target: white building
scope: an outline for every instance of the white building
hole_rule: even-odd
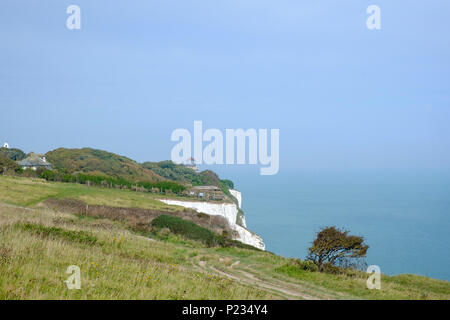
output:
[[[27,169],[31,169],[35,171],[40,168],[51,170],[52,170],[53,166],[48,162],[47,161],[45,156],[36,154],[32,152],[31,152],[29,156],[26,158],[18,162],[19,166],[21,166],[23,170]]]
[[[6,141],[3,146],[5,148],[9,148],[9,145]]]

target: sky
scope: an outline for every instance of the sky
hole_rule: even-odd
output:
[[[302,1],[286,0],[182,0],[123,1],[89,0],[2,0],[0,7],[0,140],[25,151],[45,152],[60,147],[92,147],[124,155],[141,162],[169,159],[174,142],[170,141],[171,132],[179,127],[193,131],[193,120],[202,120],[204,128],[280,129],[280,171],[291,169],[317,170],[376,169],[450,170],[450,2],[446,0],[413,1],[355,0]],[[81,7],[81,30],[68,30],[66,8],[72,3]],[[373,3],[381,8],[381,30],[368,30],[366,8]]]

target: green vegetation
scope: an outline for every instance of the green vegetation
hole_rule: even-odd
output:
[[[78,231],[66,230],[61,228],[55,227],[48,227],[43,225],[39,225],[28,223],[23,224],[19,223],[14,226],[22,230],[31,232],[41,236],[46,237],[59,238],[75,242],[84,243],[93,245],[97,243],[97,239],[91,233],[84,231]]]
[[[234,189],[234,184],[231,180],[225,179],[221,180],[221,181],[225,187],[226,186],[229,189]]]
[[[150,170],[143,167],[135,161],[123,156],[108,152],[89,148],[77,149],[72,149],[61,148],[51,151],[46,154],[47,160],[57,169],[62,169],[67,171],[68,173],[73,174],[78,172],[87,173],[94,175],[104,175],[115,178],[119,178],[134,182],[138,181],[153,182],[165,180],[161,176]]]
[[[287,276],[294,281],[298,281],[301,283],[312,283],[323,288],[327,291],[341,292],[341,294],[348,295],[348,298],[373,299],[450,299],[450,283],[446,281],[437,280],[415,275],[403,274],[405,275],[392,276],[382,275],[381,282],[381,290],[370,290],[366,288],[366,282],[368,277],[367,273],[350,269],[342,270],[342,273],[333,274],[318,272],[312,272],[304,268],[305,261],[302,263],[289,262],[275,269],[275,272]]]
[[[189,257],[189,253],[203,249],[187,248],[181,245],[149,239],[129,232],[121,227],[110,224],[105,220],[92,220],[80,219],[73,215],[55,212],[42,208],[24,210],[19,207],[6,206],[0,202],[0,300],[11,299],[199,299],[274,299],[274,295],[259,289],[250,287],[228,278],[193,268]],[[69,290],[64,282],[69,277],[65,270],[72,265],[79,266],[81,271],[81,290]],[[85,232],[99,241],[94,245],[78,239],[74,234],[80,231]],[[21,224],[36,226],[23,228],[17,226]],[[57,225],[58,231],[50,231]]]
[[[165,192],[169,191],[176,194],[180,194],[182,192],[186,190],[186,187],[175,182],[171,181],[161,181],[159,182],[152,183],[148,182],[139,182],[138,181],[137,186],[142,187],[149,191],[150,191],[155,188],[160,190],[160,192]]]
[[[251,250],[260,251],[256,248],[231,239],[225,235],[219,235],[190,221],[177,217],[165,215],[160,215],[152,221],[152,226],[159,229],[167,228],[173,233],[184,237],[184,238],[198,241],[209,247],[219,246],[220,247],[232,247],[245,248]]]
[[[151,170],[156,173],[160,176],[170,180],[177,181],[177,182],[190,184],[194,186],[211,185],[220,187],[225,194],[230,195],[228,190],[234,188],[234,183],[230,180],[220,180],[216,173],[210,170],[206,170],[198,173],[191,169],[183,165],[173,163],[172,161],[162,161],[160,162],[145,162],[141,165],[145,168]]]
[[[308,259],[315,263],[320,271],[333,272],[337,271],[336,265],[339,261],[356,259],[365,257],[369,246],[364,243],[364,237],[349,235],[349,231],[345,230],[340,230],[333,226],[331,227],[324,227],[318,232],[312,246],[308,250]],[[351,261],[346,263],[351,263]]]
[[[312,261],[296,259],[292,259],[288,264],[284,265],[276,271],[283,271],[283,270],[289,273],[289,274],[294,273],[299,271],[304,271],[315,272],[319,271],[319,269],[317,265],[313,262]]]
[[[83,201],[88,204],[110,206],[112,207],[139,208],[166,211],[183,211],[184,208],[176,206],[169,206],[157,200],[161,196],[156,194],[111,188],[99,187],[95,187],[79,184],[52,182],[48,182],[42,179],[10,176],[1,176],[0,183],[0,202],[23,206],[34,206],[50,198],[65,199],[69,198]],[[165,195],[164,198],[170,198],[170,195]]]
[[[5,157],[0,155],[0,174],[21,174],[23,171],[21,167],[14,161],[9,158]]]
[[[144,162],[142,165],[143,167],[152,171],[162,177],[173,181],[177,181],[183,183],[188,183],[194,185],[203,185],[202,175],[187,167],[183,165],[176,164],[169,160],[170,161],[152,162]]]
[[[0,150],[0,157],[4,157],[12,160],[17,161],[23,160],[26,156],[26,155],[22,150],[14,148],[7,148],[1,147]]]
[[[42,179],[5,176],[0,176],[0,299],[257,299],[450,299],[450,282],[412,275],[382,276],[381,290],[370,290],[366,288],[367,273],[351,269],[339,268],[340,272],[333,274],[318,272],[315,264],[310,261],[286,258],[267,252],[225,244],[211,247],[205,241],[211,234],[217,237],[221,236],[183,220],[164,217],[151,223],[155,229],[155,236],[149,238],[149,233],[138,232],[129,227],[128,221],[122,221],[111,215],[95,216],[82,215],[47,207],[45,200],[51,198],[82,200],[90,205],[102,205],[125,208],[143,208],[168,211],[184,214],[184,208],[166,205],[156,200],[158,196],[154,194],[68,183],[48,182]],[[64,282],[67,278],[66,270],[69,265],[78,265],[81,270],[82,290],[68,290]]]
[[[168,228],[172,232],[183,236],[189,239],[200,241],[208,246],[215,246],[223,244],[224,240],[218,236],[213,232],[205,228],[203,228],[192,222],[184,220],[180,218],[166,215],[161,215],[152,221],[152,226],[158,228]]]
[[[212,171],[208,170],[198,173],[191,169],[183,165],[177,165],[171,161],[153,162],[147,162],[140,164],[126,157],[105,151],[87,148],[79,149],[70,149],[60,148],[46,153],[47,160],[54,165],[55,173],[52,178],[47,172],[44,177],[48,180],[67,182],[78,182],[81,180],[87,181],[93,179],[95,184],[108,184],[118,186],[124,186],[129,187],[136,184],[146,189],[158,188],[164,191],[169,190],[175,193],[179,193],[185,190],[184,184],[195,185],[214,185],[220,187],[225,194],[230,195],[228,190],[234,186],[233,182],[229,180],[220,180],[218,176]]]
[[[47,161],[53,165],[54,170],[39,169],[35,171],[28,169],[24,171],[11,161],[24,159],[25,155],[21,150],[0,148],[0,174],[21,175],[27,177],[42,178],[49,181],[86,184],[114,188],[129,189],[143,191],[179,194],[183,192],[191,185],[213,185],[217,186],[232,199],[228,189],[234,186],[231,180],[222,180],[213,172],[209,170],[198,173],[183,165],[178,165],[170,161],[154,162],[147,162],[140,164],[129,158],[105,151],[88,148],[78,149],[72,149],[60,148],[46,153]]]
[[[161,193],[171,192],[172,193],[178,194],[186,190],[186,187],[178,183],[171,181],[143,182],[132,182],[122,178],[116,178],[103,175],[92,175],[80,173],[77,173],[73,175],[61,170],[45,170],[40,175],[40,177],[48,181],[55,181],[62,182],[86,184],[105,187],[135,190],[142,191],[153,192],[156,190]]]

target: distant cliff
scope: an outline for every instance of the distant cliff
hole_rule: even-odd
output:
[[[160,199],[160,201],[170,205],[176,205],[192,209],[205,214],[224,217],[227,221],[231,229],[234,230],[233,239],[255,247],[262,250],[265,250],[265,245],[262,238],[258,235],[252,232],[246,228],[245,218],[240,208],[242,201],[242,197],[239,191],[231,189],[230,193],[238,200],[238,204],[235,203],[198,201],[191,201],[171,199]],[[243,216],[240,216],[241,212]]]
[[[240,192],[234,189],[233,181],[220,179],[216,173],[210,170],[197,172],[185,166],[168,161],[139,163],[129,158],[106,151],[88,148],[76,149],[59,148],[46,153],[46,157],[54,166],[54,172],[43,172],[39,177],[44,178],[49,181],[76,182],[89,185],[94,184],[113,188],[128,189],[145,192],[154,192],[155,186],[162,197],[169,192],[156,184],[172,182],[180,186],[179,191],[169,188],[171,196],[177,195],[181,198],[161,199],[164,203],[190,208],[205,214],[224,217],[233,231],[232,238],[241,242],[255,247],[264,250],[265,246],[261,237],[247,229],[244,213],[241,209],[242,201],[242,196]],[[203,192],[192,195],[194,186],[205,186],[210,188],[214,186],[217,190],[211,195]],[[59,176],[63,176],[64,180],[59,180]]]

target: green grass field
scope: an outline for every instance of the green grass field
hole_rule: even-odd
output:
[[[151,239],[131,231],[122,222],[55,211],[43,206],[42,201],[50,197],[80,199],[90,204],[180,211],[182,208],[166,205],[156,200],[157,195],[127,191],[89,187],[82,185],[45,182],[39,179],[32,179],[0,176],[0,299],[450,299],[450,283],[414,275],[382,276],[382,290],[368,290],[365,285],[367,274],[360,272],[335,275],[304,271],[292,266],[289,259],[271,253],[238,248],[209,248],[198,242],[158,230]],[[65,270],[72,265],[79,266],[81,271],[81,290],[69,290],[64,282],[69,276]]]
[[[48,198],[68,198],[81,200],[89,204],[104,205],[116,207],[129,207],[170,211],[182,210],[182,207],[173,206],[169,206],[157,200],[159,198],[176,197],[174,196],[163,195],[125,190],[96,187],[89,187],[85,185],[68,183],[48,182],[42,179],[2,176],[0,179],[0,201],[6,203],[23,206],[34,206]]]

